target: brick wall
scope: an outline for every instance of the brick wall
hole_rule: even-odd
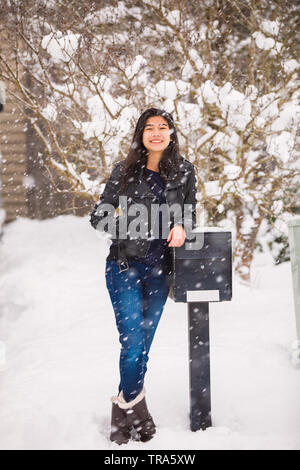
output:
[[[27,202],[26,175],[27,164],[26,163],[26,143],[25,120],[23,113],[18,110],[16,103],[7,96],[7,101],[2,112],[0,114],[0,167],[1,197],[2,207],[6,212],[6,222],[14,220],[18,215],[26,217],[28,215]]]

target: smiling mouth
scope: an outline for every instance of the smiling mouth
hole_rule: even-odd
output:
[[[153,140],[155,141],[149,141],[152,143],[161,143],[164,141],[158,140],[160,141],[157,140]]]

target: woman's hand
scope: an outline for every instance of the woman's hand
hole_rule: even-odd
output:
[[[167,240],[167,242],[171,241],[170,242],[168,246],[171,247],[178,247],[182,246],[185,240],[186,236],[185,230],[184,229],[182,225],[175,225],[171,230]]]

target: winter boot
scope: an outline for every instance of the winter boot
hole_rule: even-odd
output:
[[[130,402],[126,402],[123,396],[122,390],[118,398],[118,404],[120,408],[126,412],[127,420],[127,424],[130,429],[130,425],[138,433],[140,441],[145,442],[150,440],[154,435],[156,431],[156,426],[148,410],[145,397],[145,390],[144,388],[137,397]]]
[[[127,417],[125,411],[119,407],[118,402],[118,397],[112,397],[112,408],[111,423],[111,427],[110,440],[117,443],[118,445],[125,444],[128,442],[131,436],[130,429],[127,425]]]

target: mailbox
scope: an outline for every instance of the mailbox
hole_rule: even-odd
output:
[[[231,232],[209,227],[201,229],[198,228],[192,232],[195,236],[195,241],[186,241],[182,246],[173,249],[173,283],[169,296],[176,302],[186,302],[188,307],[190,394],[190,426],[192,431],[203,430],[212,425],[211,416],[210,371],[209,301],[226,301],[231,300],[232,294],[232,241]]]
[[[231,300],[232,294],[232,249],[231,232],[211,231],[207,228],[204,232],[193,232],[197,237],[202,237],[200,245],[198,249],[187,249],[190,242],[186,241],[181,247],[175,249],[173,253],[173,270],[174,276],[173,280],[172,297],[175,302],[216,301],[222,301]]]

